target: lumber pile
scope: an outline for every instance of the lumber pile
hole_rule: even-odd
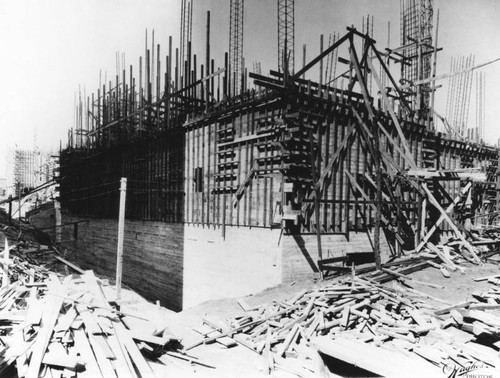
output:
[[[54,247],[40,244],[31,234],[33,230],[27,230],[19,232],[12,238],[12,227],[4,227],[4,231],[0,233],[3,238],[4,246],[3,251],[0,252],[0,265],[2,270],[7,272],[8,276],[0,275],[0,284],[4,286],[4,279],[8,277],[6,284],[19,281],[23,284],[41,282],[48,278],[50,272],[69,274],[70,272],[69,268],[80,273],[84,272],[60,256]]]
[[[26,256],[23,251],[25,250],[20,244],[9,246],[7,242],[2,252],[0,252],[0,262],[2,269],[9,275],[1,275],[0,280],[2,287],[10,283],[17,282],[19,281],[22,284],[33,284],[44,280],[48,277],[50,270],[44,265]],[[5,278],[9,280],[4,284]]]
[[[204,365],[197,358],[178,352],[181,340],[171,333],[160,315],[162,308],[150,304],[141,298],[116,303],[106,280],[97,279],[91,271],[84,271],[60,256],[58,251],[39,243],[38,235],[26,227],[4,226],[0,233],[6,244],[0,255],[0,376],[25,377],[146,377],[163,376],[161,365],[170,364],[174,360],[182,363]],[[69,275],[70,271],[81,274]]]
[[[445,243],[439,245],[435,245],[430,242],[426,242],[426,247],[421,250],[419,254],[423,257],[438,260],[441,266],[446,269],[452,271],[459,271],[463,272],[463,268],[459,267],[460,262],[465,260],[474,264],[480,264],[490,255],[498,253],[498,247],[500,244],[500,239],[480,238],[475,236],[470,238],[469,237],[470,243],[465,244],[461,241],[452,239]]]
[[[69,271],[65,264],[58,260],[59,257],[55,250],[48,245],[42,244],[47,237],[42,233],[31,228],[27,225],[20,226],[18,222],[13,220],[14,226],[7,225],[3,214],[0,210],[0,245],[4,246],[0,253],[0,265],[2,270],[8,273],[8,277],[4,275],[0,276],[0,281],[3,286],[9,283],[19,281],[23,284],[44,281],[48,276],[49,272],[64,272],[69,275]]]
[[[500,368],[498,357],[500,330],[500,318],[494,320],[481,309],[471,310],[461,318],[457,315],[467,306],[472,306],[470,302],[456,306],[448,304],[439,311],[435,311],[436,306],[428,304],[428,296],[393,282],[391,287],[384,286],[368,278],[355,277],[305,291],[286,301],[275,301],[268,304],[251,307],[242,300],[238,301],[243,310],[241,314],[224,322],[204,321],[205,326],[211,328],[199,342],[186,346],[186,350],[222,339],[230,339],[263,357],[268,373],[276,369],[281,369],[301,377],[323,376],[326,367],[319,355],[325,354],[383,376],[449,376],[443,372],[472,364],[482,364],[487,368]],[[493,341],[487,346],[478,344],[479,333],[486,333]]]
[[[478,228],[471,229],[470,235],[472,239],[471,244],[485,251],[492,250],[498,251],[498,247],[500,246],[500,226],[496,225],[489,225]]]
[[[15,367],[18,377],[34,378],[41,376],[48,377],[151,377],[155,376],[150,360],[161,355],[169,349],[175,349],[179,341],[165,326],[158,329],[137,325],[148,323],[148,319],[144,319],[137,315],[124,313],[111,306],[109,299],[105,296],[101,282],[94,275],[92,271],[87,271],[81,275],[71,275],[61,278],[53,273],[48,273],[48,278],[37,285],[25,285],[17,281],[0,290],[0,356],[0,377]]]

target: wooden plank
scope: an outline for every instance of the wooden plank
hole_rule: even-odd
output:
[[[154,373],[150,366],[140,352],[137,346],[134,342],[132,338],[128,333],[124,326],[120,323],[114,325],[117,335],[118,339],[122,345],[124,345],[129,354],[132,361],[136,367],[142,377],[155,377]]]
[[[81,274],[85,273],[83,272],[85,271],[72,263],[65,259],[60,256],[56,255],[53,256],[58,260],[62,262],[76,271]]]
[[[427,187],[426,183],[422,183],[422,187],[427,194],[429,200],[434,206],[442,215],[448,223],[457,236],[463,242],[464,246],[468,251],[470,253],[472,262],[480,265],[481,261],[474,251],[474,247],[468,242],[460,231],[456,226],[452,220],[441,206]]]
[[[349,127],[346,132],[343,138],[334,154],[331,159],[321,173],[319,178],[315,186],[321,190],[324,184],[325,180],[328,180],[332,173],[337,163],[347,147],[349,143],[350,138],[355,132],[356,128],[356,124],[353,122]]]
[[[207,326],[203,326],[205,327],[197,327],[193,328],[194,331],[199,333],[206,337],[214,338],[216,339],[212,340],[222,345],[227,348],[233,347],[237,345],[236,341],[232,339],[232,338],[228,336],[224,336],[221,331],[212,328]]]
[[[155,376],[151,368],[142,355],[129,333],[121,322],[113,323],[114,330],[119,341],[126,349],[132,361],[141,375],[147,377],[153,377]],[[86,271],[82,277],[85,282],[87,290],[95,296],[96,304],[110,308],[109,304],[106,300],[101,288],[98,283],[92,271]]]
[[[402,274],[395,271],[384,268],[380,269],[389,274],[399,277],[403,279],[410,280],[414,283],[415,283],[434,288],[439,288],[443,290],[444,286],[427,282],[423,281],[416,280],[411,277]]]
[[[435,311],[435,315],[442,315],[447,313],[454,309],[465,308],[469,307],[472,303],[471,301],[465,301],[463,302],[457,303],[457,304],[446,307]]]
[[[6,236],[5,238],[5,247],[3,253],[3,269],[2,284],[2,288],[6,287],[8,286],[10,282],[8,274],[9,264],[10,260],[9,259],[9,252],[10,250],[8,246],[8,241]],[[20,207],[19,209],[19,213],[21,213]]]
[[[97,335],[89,333],[88,332],[88,337],[92,344],[96,353],[98,353],[97,352],[101,354],[107,359],[115,359],[116,357],[114,353],[109,345],[107,341],[107,337],[105,337],[102,335]]]
[[[123,242],[124,236],[125,214],[126,193],[127,185],[127,178],[122,177],[120,181],[120,191],[119,214],[118,225],[117,248],[116,277],[116,300],[119,300],[121,296],[122,266],[123,262]]]
[[[359,191],[362,196],[369,204],[375,211],[376,209],[376,205],[370,201],[370,199],[368,195],[364,192],[363,188],[358,184],[354,178],[346,168],[344,171],[345,174],[349,179],[354,187]],[[381,215],[381,221],[386,224],[388,223],[387,218],[386,220],[385,216]]]
[[[189,362],[193,364],[197,364],[203,366],[214,369],[217,367],[215,366],[207,363],[198,359],[198,358],[184,354],[172,351],[167,351],[166,354],[173,357],[188,361]],[[165,358],[163,357],[158,358],[163,361],[167,362]]]
[[[416,252],[419,252],[421,249],[427,242],[432,235],[437,229],[441,223],[446,219],[442,213],[439,218],[432,227],[422,239],[422,240],[419,244],[416,249]],[[469,182],[461,191],[460,195],[457,196],[451,204],[447,207],[445,211],[446,213],[450,213],[453,209],[455,205],[459,202],[460,198],[471,188],[472,183]]]
[[[34,325],[38,325],[40,324],[44,308],[44,301],[40,300],[38,300],[35,298],[30,297],[28,300],[28,309],[26,315],[26,322],[29,324]]]
[[[399,153],[401,157],[402,157],[407,161],[412,161],[413,159],[412,155],[409,156],[404,152],[396,142],[382,124],[381,122],[377,122],[378,125],[380,130],[384,133],[387,139],[391,144]]]
[[[294,324],[292,329],[287,335],[284,341],[281,345],[279,351],[278,349],[277,355],[278,357],[282,357],[288,349],[297,332],[299,331],[299,324]]]
[[[167,343],[171,341],[171,338],[167,337],[160,337],[146,334],[143,332],[136,331],[134,330],[130,330],[130,335],[134,340],[141,341],[161,346],[165,346]]]
[[[44,354],[42,362],[43,364],[65,368],[72,370],[76,370],[78,363],[78,358],[76,354],[69,354],[61,343],[52,343],[49,347],[49,351]],[[70,351],[74,353],[71,349]]]
[[[54,328],[54,332],[64,332],[68,331],[73,322],[78,315],[74,307],[72,305],[72,307],[68,309],[64,315],[59,316],[56,326]]]
[[[42,361],[56,322],[63,302],[63,297],[66,291],[67,286],[72,276],[67,276],[62,284],[56,279],[51,279],[48,285],[49,291],[47,301],[42,319],[41,326],[36,340],[33,349],[29,367],[25,378],[38,378]],[[56,294],[51,296],[50,293]]]
[[[97,343],[97,341],[93,338],[91,334],[87,334],[87,339],[89,344],[92,349],[96,359],[98,365],[102,375],[106,378],[113,378],[117,377],[116,372],[113,367],[110,360],[106,358],[102,351],[101,347]]]
[[[269,315],[263,318],[258,319],[250,323],[248,323],[239,327],[234,328],[224,332],[220,335],[201,340],[185,348],[186,351],[208,342],[210,342],[224,336],[230,336],[240,331],[241,330],[250,326],[257,325],[266,321],[277,317],[289,312],[291,312],[296,309],[300,305],[295,305],[285,309]]]
[[[219,334],[228,330],[228,328],[223,321],[221,321],[214,319],[210,319],[205,316],[202,321],[209,326],[211,331],[211,336],[216,336]],[[215,341],[223,345],[227,348],[231,347],[236,346],[236,342],[231,338],[226,336],[222,336],[216,339]]]
[[[77,329],[73,332],[75,347],[78,351],[82,357],[86,364],[85,369],[86,373],[91,377],[102,377],[104,378],[100,370],[97,362],[94,355],[89,342],[86,336],[84,331],[81,329]]]
[[[498,274],[494,275],[486,276],[474,278],[474,281],[478,282],[482,281],[486,281],[495,278],[500,278],[500,274]]]
[[[85,326],[86,330],[89,334],[101,334],[102,330],[99,325],[96,318],[90,309],[89,309],[85,306],[81,305],[77,305],[76,307],[79,314]]]
[[[410,158],[411,154],[411,151],[407,143],[407,141],[390,101],[387,96],[385,88],[382,85],[378,76],[377,72],[372,63],[371,59],[368,59],[367,62],[370,68],[373,78],[374,78],[380,93],[396,129],[400,138],[405,154],[403,155],[411,168],[416,170],[417,166],[415,163],[414,159]]]
[[[422,177],[428,179],[435,178],[443,180],[466,180],[480,182],[487,182],[486,173],[477,171],[473,173],[473,169],[463,170],[442,170],[419,168],[421,169],[411,169],[407,171],[407,176]]]
[[[106,338],[106,340],[109,346],[113,352],[115,356],[115,360],[112,361],[112,364],[119,378],[134,378],[138,376],[135,373],[133,365],[131,360],[128,354],[123,345],[121,345],[115,335],[111,335]]]

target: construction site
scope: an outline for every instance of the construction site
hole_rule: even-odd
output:
[[[360,16],[359,25],[335,25],[337,32],[318,36],[319,52],[296,46],[295,0],[275,0],[277,38],[275,68],[263,73],[257,61],[250,66],[245,59],[245,0],[228,0],[216,10],[228,13],[229,46],[223,55],[214,54],[211,11],[193,22],[194,0],[181,0],[173,12],[181,19],[179,36],[169,37],[167,47],[155,42],[155,33],[146,31],[144,56],[138,57],[138,66],[126,66],[118,56],[116,75],[101,82],[95,92],[76,99],[75,124],[59,151],[56,199],[46,209],[30,212],[29,224],[6,213],[2,222],[6,249],[0,257],[4,271],[0,293],[0,375],[16,377],[339,377],[383,376],[394,377],[500,377],[500,179],[498,146],[485,142],[486,77],[481,68],[495,64],[499,59],[476,63],[474,55],[453,57],[447,74],[438,75],[440,19],[433,0],[401,0],[393,5],[399,7],[399,20],[390,20],[399,32],[399,42],[374,40],[374,16]],[[437,110],[435,95],[447,81],[446,110]],[[203,29],[204,41],[193,44],[193,25]],[[468,120],[471,101],[475,106],[475,120]]]

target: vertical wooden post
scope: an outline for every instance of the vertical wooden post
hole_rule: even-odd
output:
[[[323,59],[320,60],[319,77],[319,81],[318,96],[322,98],[322,94],[323,76]],[[321,34],[320,37],[320,54],[324,53],[323,52],[323,34]]]
[[[121,178],[120,193],[119,215],[118,232],[117,255],[116,280],[116,300],[120,300],[122,275],[123,253],[124,228],[125,216],[125,208],[126,194],[127,178]]]
[[[417,197],[417,209],[416,220],[415,218],[416,223],[414,237],[415,241],[415,245],[419,245],[420,243],[423,231],[422,230],[422,221],[423,217],[422,210],[422,206],[424,199],[422,196],[417,193],[416,195]]]
[[[321,229],[320,220],[320,201],[321,189],[318,183],[318,179],[316,169],[316,158],[314,150],[314,143],[312,130],[310,128],[309,133],[310,146],[311,162],[311,166],[313,182],[315,192],[314,201],[314,207],[316,227],[316,231],[318,254],[318,261],[321,261],[322,259]],[[323,272],[318,262],[318,266],[320,275],[320,278],[323,278]],[[320,151],[321,147],[319,144],[318,148]],[[320,132],[318,128],[318,135]]]
[[[5,242],[4,257],[3,272],[2,287],[5,287],[9,285],[8,271],[9,261],[9,250],[7,238],[5,236]]]
[[[402,215],[401,202],[401,195],[399,192],[396,198],[397,204],[397,234],[400,235],[401,233],[401,219]],[[396,245],[397,257],[401,257],[402,249],[402,247],[398,240],[397,242],[396,240]]]
[[[381,215],[382,205],[382,172],[379,152],[380,148],[379,137],[379,131],[377,126],[373,127],[374,135],[375,149],[374,147],[375,155],[373,157],[375,165],[376,179],[376,205],[375,218],[374,241],[373,240],[374,247],[374,254],[376,267],[377,271],[381,269],[380,244]]]
[[[420,228],[419,243],[422,240],[426,233],[425,226],[426,226],[427,210],[427,206],[426,208],[427,202],[428,201],[424,198],[422,201],[422,207],[420,220],[421,222]]]

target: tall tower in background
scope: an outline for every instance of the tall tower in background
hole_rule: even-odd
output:
[[[189,70],[191,68],[186,66],[189,59],[191,53],[190,48],[190,43],[192,40],[192,26],[193,4],[192,0],[182,0],[181,5],[181,18],[180,41],[180,66],[181,88],[186,80],[186,75],[190,75]]]
[[[294,55],[295,45],[294,28],[295,24],[294,19],[294,0],[277,0],[278,12],[278,67],[280,72],[287,72],[293,75],[294,71],[294,62],[295,60]]]
[[[228,92],[230,96],[240,95],[243,70],[243,41],[244,19],[243,21],[244,13],[244,0],[230,0],[230,21],[229,44],[229,71],[228,75],[229,79],[229,85]]]
[[[16,195],[15,191],[17,183],[20,183],[22,189],[32,189],[52,180],[54,175],[54,170],[56,167],[56,159],[52,157],[50,153],[37,150],[16,148],[10,148],[7,153],[7,172],[6,182],[8,194]]]
[[[403,63],[401,66],[401,79],[403,85],[411,85],[408,99],[412,106],[418,118],[422,120],[428,118],[430,108],[431,108],[430,100],[432,87],[429,83],[412,85],[413,83],[430,78],[432,69],[432,56],[434,51],[433,42],[433,0],[401,0],[400,13],[400,30],[401,46],[405,47],[403,51]]]

